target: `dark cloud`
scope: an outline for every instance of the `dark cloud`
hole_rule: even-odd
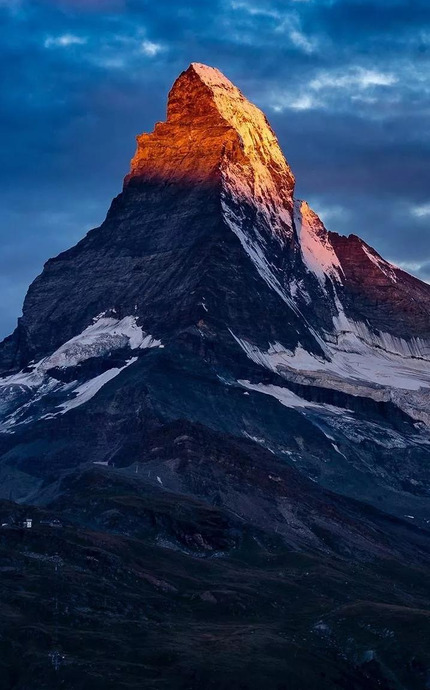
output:
[[[45,260],[77,241],[88,229],[102,221],[112,197],[118,192],[133,151],[135,133],[152,129],[154,122],[164,117],[167,92],[176,76],[193,60],[217,65],[268,114],[297,177],[299,195],[310,200],[333,230],[361,235],[389,259],[404,265],[423,279],[430,279],[429,194],[429,94],[430,6],[427,0],[294,0],[257,2],[252,0],[214,0],[210,3],[167,0],[0,0],[1,78],[0,220],[2,229],[0,333],[6,334],[12,329],[28,284],[41,269]]]

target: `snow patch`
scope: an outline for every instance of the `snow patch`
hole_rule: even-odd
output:
[[[331,377],[330,381],[334,388],[338,388],[334,377],[355,383],[359,382],[373,384],[389,388],[417,391],[423,388],[430,388],[430,359],[428,353],[429,344],[419,339],[408,341],[397,339],[386,333],[372,334],[365,324],[356,324],[355,333],[351,330],[340,335],[336,345],[329,345],[328,359],[319,357],[299,346],[293,351],[286,349],[278,342],[272,343],[267,351],[262,351],[256,346],[239,338],[233,332],[232,335],[250,359],[256,363],[282,375],[284,369],[299,371],[304,374],[317,373]]]
[[[136,361],[137,361],[137,357],[133,357],[122,367],[117,367],[110,369],[91,379],[74,389],[75,398],[67,401],[60,406],[59,414],[63,414],[68,411],[77,407],[87,402],[96,395],[97,392],[107,383],[118,375],[122,371]],[[52,416],[54,416],[58,413],[53,412]]]
[[[73,391],[77,395],[71,400],[66,400],[57,411],[49,411],[37,416],[41,419],[46,419],[66,411],[84,403],[93,397],[103,385],[116,376],[126,367],[136,361],[136,357],[129,359],[123,367],[112,368],[96,377],[78,385],[78,381],[63,383],[49,374],[51,370],[57,368],[63,369],[74,367],[91,358],[102,357],[113,351],[121,349],[139,350],[163,346],[160,341],[145,333],[137,323],[137,317],[129,316],[119,319],[105,316],[105,311],[93,319],[92,323],[81,333],[60,346],[54,353],[20,372],[0,379],[0,414],[3,419],[0,429],[6,431],[21,423],[27,423],[34,420],[28,414],[32,408],[49,394],[55,394],[55,398],[68,395]],[[112,308],[109,313],[115,313]]]
[[[263,383],[254,384],[246,380],[238,380],[239,385],[251,390],[275,397],[282,405],[291,408],[304,408],[330,412],[336,414],[344,414],[344,410],[331,405],[314,403],[306,400],[300,397],[288,389],[283,387],[270,384],[261,384]]]
[[[347,460],[349,460],[348,459],[345,454],[341,452],[338,446],[334,443],[332,443],[332,445],[335,451]],[[326,435],[327,437],[327,434]]]
[[[75,366],[81,362],[93,357],[100,357],[109,352],[127,347],[131,349],[145,349],[160,346],[161,342],[144,333],[141,327],[137,325],[137,320],[135,316],[127,316],[120,320],[99,315],[83,332],[66,342],[51,355],[40,362],[38,366],[41,371],[46,371],[55,367],[64,368]]]
[[[310,208],[306,202],[296,200],[294,206],[294,221],[303,260],[307,268],[316,276],[322,287],[324,287],[326,278],[329,277],[338,282],[342,282],[342,277],[343,271],[339,260],[330,242],[328,234],[319,218]]]

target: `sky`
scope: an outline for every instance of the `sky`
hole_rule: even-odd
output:
[[[102,223],[112,198],[118,194],[135,148],[135,134],[152,130],[155,122],[164,119],[167,93],[178,74],[194,61],[218,67],[254,102],[266,112],[296,177],[298,197],[308,200],[330,229],[344,234],[357,233],[389,260],[430,282],[430,0],[209,0],[0,0],[0,69],[2,86],[0,96],[0,236],[0,338],[13,331],[29,283],[41,272],[44,261],[77,242],[89,229]]]

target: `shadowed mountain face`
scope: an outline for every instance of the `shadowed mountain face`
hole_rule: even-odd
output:
[[[60,677],[72,687],[144,687],[189,688],[427,688],[430,681],[430,657],[417,638],[426,630],[430,457],[430,287],[388,263],[358,237],[329,233],[306,203],[294,199],[294,178],[265,117],[218,70],[194,63],[176,81],[169,95],[166,121],[141,137],[121,194],[114,200],[104,223],[69,250],[52,259],[30,287],[16,331],[0,345],[0,488],[7,527],[2,541],[6,568],[9,548],[29,594],[47,586],[52,549],[69,566],[60,598],[72,617],[53,622],[49,611],[26,614],[18,594],[4,601],[14,612],[1,633],[10,639],[4,650],[11,688],[28,688],[28,677],[16,670],[26,636],[10,630],[14,615],[27,627],[35,616],[45,630],[44,642],[30,659],[40,670],[41,687],[53,687]],[[116,622],[114,635],[93,638],[101,660],[118,647],[118,665],[105,674],[78,642],[83,629],[99,629],[100,616]],[[21,504],[32,504],[35,516],[53,515],[69,526],[53,534],[42,526],[17,543]],[[72,570],[81,568],[87,554],[108,564],[106,583],[94,584],[93,560],[82,572],[94,599],[78,604]],[[138,602],[135,667],[128,657],[131,601]],[[48,569],[42,577],[26,581],[25,550]],[[295,579],[308,576],[311,562],[319,572],[309,603]],[[151,590],[151,614],[143,614],[142,579]],[[117,573],[128,567],[128,595],[119,587]],[[210,663],[211,649],[217,649],[218,667]],[[251,672],[243,674],[253,655],[258,657]],[[267,588],[259,601],[258,580]],[[100,543],[100,553],[93,555],[93,541]],[[127,600],[121,612],[112,603]],[[404,633],[403,621],[417,632]],[[173,644],[172,625],[179,636]]]

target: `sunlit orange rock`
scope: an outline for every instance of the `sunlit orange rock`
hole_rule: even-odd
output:
[[[166,122],[157,123],[152,133],[145,133],[137,137],[137,151],[131,163],[131,170],[125,181],[127,185],[132,180],[176,181],[213,184],[221,180],[227,167],[233,165],[238,166],[239,170],[235,170],[236,179],[242,179],[244,190],[258,199],[273,193],[274,188],[290,204],[294,188],[294,177],[281,151],[276,137],[262,112],[245,98],[238,89],[217,69],[194,63],[175,81],[169,95]]]

